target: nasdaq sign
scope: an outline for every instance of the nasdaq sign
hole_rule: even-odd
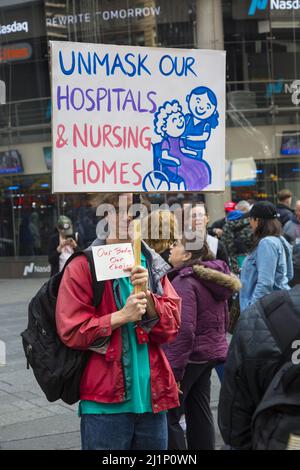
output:
[[[300,8],[300,0],[270,0],[270,9],[273,10],[299,10]],[[255,15],[256,11],[259,10],[266,10],[268,5],[268,0],[251,0],[250,6],[248,11],[248,15],[251,16]]]
[[[256,12],[257,9],[261,10],[265,10],[266,9],[268,4],[268,0],[251,0],[251,3],[249,9],[249,13],[248,11],[249,16],[253,16]]]
[[[279,80],[275,82],[267,84],[266,87],[266,97],[269,98],[274,95],[277,95],[283,93],[287,94],[291,94],[291,100],[294,105],[299,106],[300,102],[300,80],[295,80],[291,83],[284,83],[283,80]]]

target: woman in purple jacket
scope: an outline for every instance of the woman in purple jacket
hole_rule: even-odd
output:
[[[168,273],[173,286],[182,300],[181,329],[176,339],[165,348],[165,352],[173,370],[176,380],[180,385],[181,394],[180,396],[181,406],[168,411],[169,450],[182,450],[186,449],[184,434],[179,422],[181,415],[185,413],[187,446],[189,450],[200,450],[215,449],[215,437],[213,419],[210,407],[210,379],[212,369],[219,363],[223,363],[226,359],[228,347],[226,339],[226,332],[228,324],[228,313],[227,300],[241,288],[240,281],[232,274],[224,261],[216,260],[210,251],[206,242],[198,245],[201,249],[190,249],[187,241],[183,240],[173,245],[169,259],[169,263],[175,268]]]

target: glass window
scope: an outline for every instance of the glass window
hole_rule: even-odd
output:
[[[276,9],[271,2],[257,2],[233,0],[222,1],[224,24],[224,41],[227,57],[227,139],[235,143],[228,146],[227,159],[233,162],[239,158],[254,158],[257,166],[257,175],[251,186],[245,184],[237,185],[235,181],[231,182],[232,196],[234,200],[253,198],[268,198],[276,202],[276,195],[280,189],[287,188],[293,191],[295,198],[299,198],[299,174],[297,169],[300,161],[300,152],[294,149],[288,160],[282,152],[282,136],[286,133],[295,134],[299,130],[300,78],[300,63],[299,59],[300,45],[300,11],[296,9]]]
[[[293,191],[295,198],[300,198],[300,143],[300,10],[294,9],[287,10],[272,8],[272,2],[253,2],[249,0],[221,0],[223,22],[224,46],[227,53],[226,83],[227,97],[227,126],[226,157],[230,169],[226,200],[268,198],[275,202],[278,191],[285,187]],[[196,0],[73,0],[54,2],[38,0],[11,4],[7,1],[0,9],[2,26],[19,25],[16,31],[0,30],[0,80],[6,84],[6,105],[0,105],[0,153],[27,144],[51,147],[51,113],[48,40],[60,40],[127,45],[190,48],[197,47],[197,17]],[[0,256],[46,256],[49,237],[53,231],[59,214],[66,214],[71,218],[85,246],[95,237],[96,216],[86,195],[51,195],[50,153],[45,156],[41,153],[31,157],[39,165],[33,174],[32,168],[19,174],[0,174]],[[244,169],[236,172],[237,165]]]

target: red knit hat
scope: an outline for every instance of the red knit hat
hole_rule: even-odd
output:
[[[234,210],[236,206],[236,203],[232,202],[233,201],[229,201],[224,204],[224,208],[226,212],[230,212]]]

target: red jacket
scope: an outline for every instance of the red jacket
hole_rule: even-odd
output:
[[[81,381],[80,400],[89,400],[104,403],[118,403],[123,401],[125,396],[125,387],[122,366],[122,337],[120,328],[111,332],[111,313],[118,311],[114,298],[112,281],[106,281],[101,303],[98,308],[93,306],[93,300],[92,279],[87,259],[81,256],[74,259],[66,268],[59,290],[56,311],[56,320],[58,333],[62,341],[70,348],[86,350],[99,338],[110,337],[107,349],[103,354],[92,352]],[[179,331],[180,323],[180,311],[181,301],[167,278],[163,277],[161,281],[165,296],[152,295],[159,320],[149,333],[144,330],[138,325],[136,329],[137,339],[140,344],[144,342],[148,342],[150,364],[152,407],[154,413],[160,412],[178,406],[178,389],[172,371],[163,351],[161,345],[174,339]]]

